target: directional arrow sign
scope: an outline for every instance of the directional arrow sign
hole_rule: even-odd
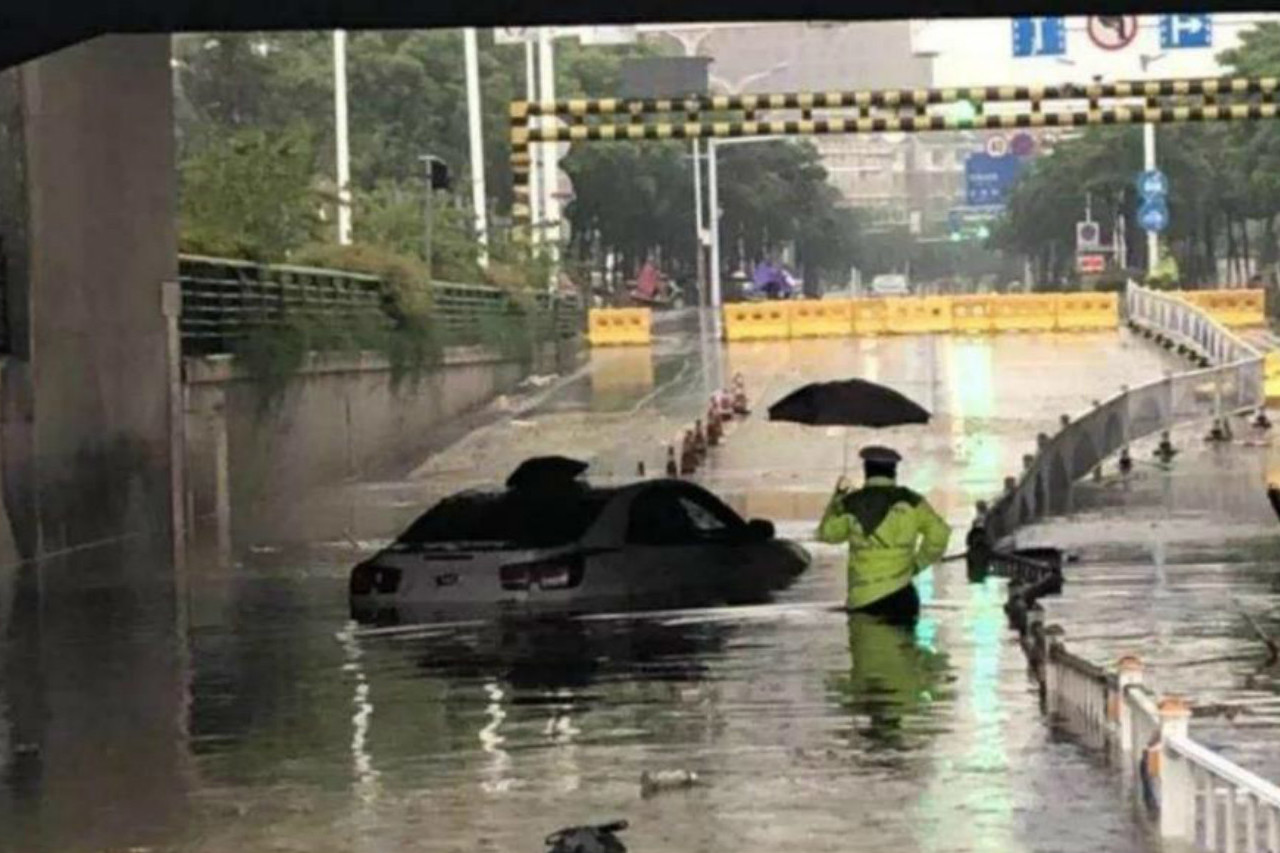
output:
[[[1155,232],[1163,231],[1169,225],[1169,211],[1163,200],[1147,200],[1140,208],[1138,214],[1138,222],[1144,230]]]
[[[1150,200],[1167,196],[1169,189],[1169,183],[1166,175],[1158,170],[1148,170],[1140,173],[1138,177],[1138,190],[1144,199]]]
[[[1162,49],[1207,48],[1212,47],[1212,20],[1210,14],[1173,14],[1160,16],[1160,44]]]
[[[1065,17],[1034,17],[1016,18],[1012,20],[1012,51],[1015,58],[1064,55],[1067,51]]]

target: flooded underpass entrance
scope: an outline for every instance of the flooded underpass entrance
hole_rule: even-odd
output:
[[[803,341],[729,346],[710,355],[689,341],[662,340],[652,349],[597,351],[581,374],[557,381],[395,482],[353,484],[279,508],[280,536],[246,549],[226,569],[197,561],[177,599],[137,594],[112,599],[110,642],[100,642],[104,620],[68,618],[103,610],[104,598],[45,600],[60,619],[21,614],[1,642],[8,672],[0,696],[7,741],[0,794],[0,847],[13,850],[538,851],[546,834],[565,825],[625,818],[631,851],[896,850],[945,851],[1139,851],[1158,844],[1101,761],[1044,723],[1021,650],[1006,626],[999,583],[967,584],[962,563],[943,564],[920,578],[925,613],[913,634],[834,611],[844,594],[844,554],[813,542],[813,527],[846,455],[871,439],[901,450],[903,483],[926,494],[956,528],[956,552],[976,499],[991,496],[1059,416],[1178,365],[1123,333]],[[814,554],[812,567],[771,605],[592,617],[533,626],[486,622],[369,628],[348,621],[345,577],[358,555],[397,532],[435,498],[473,484],[497,482],[529,454],[564,453],[592,462],[591,476],[607,483],[661,471],[667,444],[706,409],[708,387],[743,372],[755,415],[737,424],[697,478],[748,516],[767,516]],[[847,432],[767,423],[761,410],[797,384],[858,375],[896,386],[936,412],[929,427]],[[695,772],[698,785],[641,796],[644,772]],[[135,722],[144,703],[160,726]],[[145,792],[166,791],[160,806]]]

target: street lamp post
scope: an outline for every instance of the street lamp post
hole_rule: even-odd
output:
[[[714,331],[717,339],[721,338],[721,318],[722,294],[720,260],[718,183],[717,154],[718,146],[726,144],[742,144],[777,139],[777,135],[763,137],[726,140],[710,139],[708,143],[708,181],[710,260],[710,306],[712,310]],[[751,83],[764,79],[790,67],[790,62],[782,61],[763,71],[747,75],[733,84],[718,77],[710,76],[710,82],[717,85],[731,95],[738,95]],[[694,139],[694,176],[697,211],[696,221],[699,270],[699,282],[703,281],[702,263],[703,255],[702,243],[704,230],[701,201],[701,176],[698,140]]]
[[[336,170],[338,197],[338,241],[340,245],[349,245],[352,240],[348,105],[346,54],[346,31],[339,29],[333,31],[333,54]]]
[[[468,111],[469,147],[474,228],[478,244],[478,261],[481,269],[487,269],[489,263],[484,158],[481,126],[477,36],[475,28],[465,28],[464,33],[465,69]]]
[[[754,144],[774,141],[785,137],[778,135],[767,135],[756,137],[721,139],[712,138],[708,145],[708,184],[709,206],[711,306],[716,337],[720,337],[721,323],[720,313],[722,305],[719,222],[720,214],[718,195],[718,149],[723,146],[732,145]]]

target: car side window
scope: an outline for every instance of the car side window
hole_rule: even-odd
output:
[[[638,495],[632,504],[628,523],[627,542],[650,545],[679,545],[695,543],[701,539],[700,531],[680,497],[666,490],[654,489]]]
[[[687,496],[681,496],[678,500],[681,507],[688,517],[691,524],[698,533],[705,535],[715,535],[725,533],[728,529],[728,525],[709,509]]]

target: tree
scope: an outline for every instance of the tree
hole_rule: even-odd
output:
[[[270,260],[284,259],[290,250],[315,239],[319,224],[317,215],[319,197],[312,187],[312,145],[307,127],[295,127],[275,136],[259,129],[248,127],[235,130],[228,138],[208,144],[181,164],[180,229],[185,250],[197,253]]]

